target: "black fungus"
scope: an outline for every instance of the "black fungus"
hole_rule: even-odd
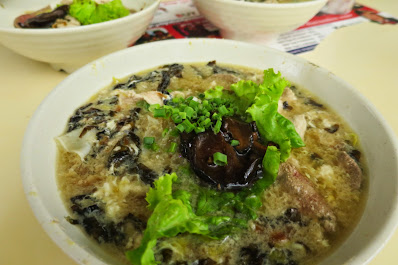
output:
[[[315,153],[311,153],[310,158],[313,160],[322,159],[322,158],[319,154]]]
[[[321,104],[317,102],[310,98],[307,98],[304,103],[307,105],[311,105],[319,108],[323,108],[323,104]]]
[[[326,130],[327,132],[332,134],[338,131],[339,127],[339,125],[337,124],[336,124],[332,125],[332,126],[328,128],[324,128],[325,132]]]
[[[19,22],[17,23],[19,27],[24,28],[51,28],[54,23],[57,19],[61,19],[65,17],[68,13],[69,9],[69,5],[62,5],[53,10],[54,11],[42,13],[33,17],[29,18],[24,22]]]
[[[163,249],[161,250],[162,262],[165,264],[169,263],[171,260],[173,255],[173,251],[170,249]]]
[[[71,198],[70,200],[72,204],[71,209],[77,218],[66,217],[68,222],[74,225],[80,225],[85,231],[90,236],[100,243],[112,243],[123,247],[127,242],[127,236],[126,232],[129,226],[139,233],[143,232],[146,226],[145,221],[142,220],[130,213],[119,223],[117,223],[107,220],[105,213],[99,201],[90,195],[86,194],[84,195],[79,195]]]
[[[106,222],[105,219],[104,212],[98,204],[97,200],[89,195],[80,195],[71,198],[72,205],[71,207],[72,211],[79,217],[77,219],[73,219],[69,218],[69,220],[74,220],[70,224],[77,224],[81,226],[85,230],[87,234],[94,238],[97,242],[102,243],[118,243],[123,240],[124,236],[117,228],[116,224],[112,222]]]
[[[168,72],[164,71],[162,73],[162,78],[160,84],[158,86],[157,90],[162,93],[164,94],[169,93],[166,90],[170,83],[170,74],[169,76]]]
[[[202,259],[198,260],[198,263],[196,264],[201,265],[218,265],[216,264],[218,263],[213,260],[209,258],[205,258],[207,259]]]
[[[130,213],[124,218],[125,219],[121,222],[124,224],[129,223],[133,225],[136,230],[141,231],[141,232],[145,230],[146,226],[146,222],[142,220]]]
[[[246,247],[244,247],[240,250],[239,257],[239,264],[242,265],[261,265],[266,264],[267,260],[267,255],[266,253],[262,253],[256,245],[250,245]]]
[[[318,167],[323,165],[324,163],[324,161],[320,155],[316,153],[312,153],[311,152],[310,157],[313,162],[315,167]]]
[[[287,101],[284,101],[283,104],[283,109],[288,110],[292,110],[293,108],[293,107],[289,105]]]
[[[225,73],[234,75],[239,76],[242,74],[238,72],[228,68],[218,66],[216,63],[216,61],[211,61],[209,62],[208,62],[207,66],[211,67],[213,70],[213,74],[218,74]]]
[[[287,219],[292,222],[300,222],[301,220],[301,215],[298,209],[296,208],[288,208],[285,212],[284,214]]]
[[[141,76],[133,75],[130,77],[126,83],[120,83],[114,86],[113,89],[114,90],[118,89],[131,90],[136,88],[138,83],[145,82],[152,82],[152,83],[160,80],[160,72],[158,71],[153,71],[142,77]]]
[[[146,184],[153,186],[154,181],[160,176],[155,172],[143,164],[138,164],[136,168],[136,172],[140,175],[140,179]]]
[[[119,140],[117,144],[114,147],[109,156],[107,165],[110,170],[113,170],[114,175],[122,175],[128,173],[132,173],[136,171],[137,165],[137,161],[141,151],[140,146],[140,139],[131,129],[123,138]]]
[[[161,80],[158,86],[157,90],[162,93],[165,94],[169,94],[167,91],[167,89],[170,83],[171,78],[173,77],[182,78],[182,71],[184,67],[183,65],[177,64],[173,64],[171,65],[167,65],[163,67],[164,69],[161,73]]]
[[[359,163],[361,156],[361,152],[359,150],[355,149],[351,150],[347,152],[357,163]]]
[[[166,65],[162,67],[168,69],[168,72],[171,77],[176,76],[178,78],[182,78],[182,72],[184,68],[184,66],[180,64],[173,64],[169,65]]]

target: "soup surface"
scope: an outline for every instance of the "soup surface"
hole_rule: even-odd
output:
[[[290,84],[272,70],[263,71],[209,62],[205,64],[174,64],[133,75],[125,80],[114,79],[112,85],[101,90],[71,115],[64,133],[56,139],[58,148],[57,179],[63,200],[70,211],[69,222],[82,228],[87,235],[126,264],[177,264],[249,264],[315,264],[332,252],[353,229],[361,215],[366,199],[366,170],[356,134],[350,128],[334,111],[307,91]]]

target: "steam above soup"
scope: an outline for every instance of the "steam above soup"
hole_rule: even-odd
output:
[[[111,86],[101,90],[71,115],[64,134],[57,138],[58,148],[57,181],[66,206],[70,211],[69,222],[80,227],[107,251],[112,252],[127,264],[240,264],[314,264],[323,259],[350,233],[361,215],[366,196],[366,171],[356,135],[345,122],[324,104],[306,91],[292,85],[278,73],[270,69],[264,71],[210,63],[204,64],[173,64],[130,76],[125,80],[115,80]]]

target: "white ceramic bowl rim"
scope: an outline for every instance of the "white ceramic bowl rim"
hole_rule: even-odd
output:
[[[36,29],[11,28],[0,28],[0,32],[6,32],[18,34],[35,35],[53,35],[69,33],[75,33],[90,30],[95,30],[100,29],[104,27],[114,27],[125,22],[129,20],[134,19],[138,16],[140,16],[151,12],[152,9],[159,4],[160,0],[154,0],[151,4],[144,7],[143,9],[136,12],[120,18],[98,23],[87,25],[75,27],[54,28]]]
[[[177,40],[169,40],[146,44],[119,51],[101,58],[85,66],[67,77],[54,89],[49,94],[36,110],[29,124],[25,134],[21,156],[21,171],[25,193],[36,217],[44,229],[55,242],[68,254],[74,259],[82,264],[82,257],[87,261],[97,264],[105,264],[97,256],[93,256],[88,250],[81,246],[71,245],[70,237],[59,223],[55,222],[48,223],[54,218],[46,207],[46,202],[39,196],[30,194],[37,189],[37,182],[32,171],[34,163],[31,155],[32,147],[36,140],[35,135],[38,131],[38,124],[43,121],[42,116],[52,100],[68,93],[65,89],[78,77],[82,74],[93,70],[94,66],[100,67],[106,60],[109,64],[116,63],[115,58],[121,59],[126,55],[130,53],[139,54],[145,51],[149,51],[160,49],[164,50],[168,47],[174,47],[180,45],[190,46],[195,45],[199,46],[204,44],[209,46],[223,43],[225,46],[237,48],[240,47],[247,49],[259,50],[259,46],[235,41],[215,39],[181,39]],[[371,103],[361,94],[357,90],[347,83],[324,69],[318,67],[301,58],[265,47],[261,47],[262,51],[276,54],[282,59],[287,58],[291,61],[299,64],[312,65],[310,67],[319,69],[322,74],[328,76],[346,89],[349,94],[355,94],[356,99],[363,102],[366,109],[379,123],[380,128],[383,129],[390,145],[392,158],[389,160],[393,162],[392,169],[395,174],[398,172],[398,143],[394,133],[385,120]],[[367,264],[382,248],[391,236],[398,225],[398,196],[389,201],[391,206],[382,221],[383,227],[377,227],[378,233],[371,238],[375,240],[360,246],[361,251],[355,264]],[[397,194],[396,180],[393,189],[394,194]],[[397,175],[390,177],[395,179]]]
[[[226,4],[231,5],[246,7],[259,8],[264,8],[285,9],[293,9],[299,7],[306,8],[304,7],[311,6],[318,3],[315,2],[325,2],[325,3],[329,0],[310,0],[303,2],[281,3],[275,3],[253,2],[241,1],[233,0],[209,0],[211,1],[215,1]]]

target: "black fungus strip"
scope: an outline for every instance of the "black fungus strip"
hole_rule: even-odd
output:
[[[130,213],[119,223],[116,223],[111,221],[107,221],[104,210],[101,207],[101,203],[89,194],[74,196],[70,200],[72,203],[71,209],[76,216],[76,218],[66,217],[66,220],[73,225],[80,225],[85,231],[90,236],[100,243],[112,243],[119,246],[124,246],[127,242],[127,234],[125,232],[130,225],[138,232],[142,233],[146,227],[145,221],[142,220]]]
[[[311,105],[319,108],[323,108],[323,104],[321,104],[317,102],[310,98],[309,98],[307,99],[306,99],[304,103],[307,105]]]
[[[267,254],[265,253],[261,253],[257,245],[250,245],[246,247],[244,247],[241,249],[239,254],[240,258],[239,264],[242,265],[261,265],[266,264],[267,260]]]
[[[62,5],[50,12],[42,13],[38,15],[28,19],[23,23],[18,23],[18,25],[22,28],[51,28],[54,23],[57,19],[61,19],[65,17],[68,13],[69,9],[69,5]]]
[[[161,73],[162,77],[157,89],[158,91],[164,94],[169,94],[167,91],[167,89],[170,83],[171,78],[173,77],[182,78],[182,71],[184,67],[183,65],[177,64],[173,64],[171,65],[167,65],[162,68],[166,69],[168,70],[163,70]]]
[[[217,74],[226,73],[234,75],[239,76],[242,74],[238,72],[231,69],[225,68],[226,67],[221,67],[216,64],[216,61],[211,61],[206,65],[213,69],[213,74]]]
[[[289,105],[287,101],[284,101],[283,104],[283,109],[288,110],[292,110],[293,108],[293,107]]]

